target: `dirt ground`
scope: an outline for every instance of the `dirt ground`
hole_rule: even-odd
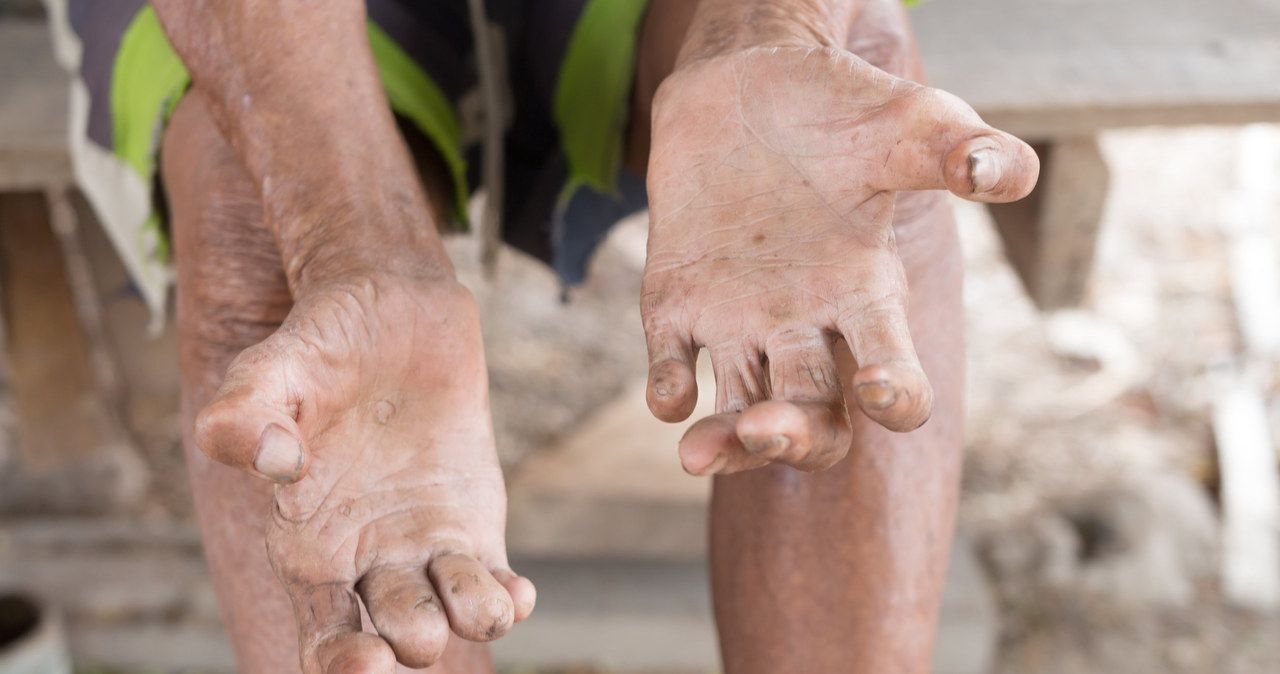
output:
[[[1112,189],[1089,297],[1080,311],[1050,316],[1036,314],[1003,259],[983,211],[967,206],[959,210],[968,267],[966,294],[969,353],[969,402],[961,525],[975,541],[997,586],[1004,617],[999,672],[1083,673],[1088,672],[1273,672],[1280,668],[1280,622],[1225,608],[1218,592],[1216,474],[1210,411],[1242,349],[1231,302],[1223,224],[1240,135],[1236,128],[1118,131],[1103,137],[1103,149],[1112,170]],[[1280,204],[1272,204],[1267,225],[1280,246]],[[1273,429],[1278,425],[1274,378],[1268,395]]]

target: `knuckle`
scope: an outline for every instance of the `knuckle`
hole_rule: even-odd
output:
[[[229,433],[228,425],[234,420],[224,407],[215,403],[207,407],[199,413],[195,420],[193,437],[198,448],[209,458],[220,463],[226,463],[233,462],[238,458],[228,452],[227,441]]]

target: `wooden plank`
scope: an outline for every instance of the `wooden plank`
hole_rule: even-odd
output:
[[[1228,239],[1232,295],[1238,324],[1249,356],[1263,359],[1280,357],[1280,256],[1276,234],[1277,216],[1280,205],[1280,132],[1272,125],[1251,125],[1242,131],[1238,140],[1235,185],[1224,206],[1223,229]]]
[[[6,355],[10,372],[9,384],[16,421],[16,449],[8,459],[14,464],[0,476],[0,509],[15,512],[86,512],[117,507],[136,499],[145,483],[146,470],[126,440],[117,414],[100,393],[100,382],[92,367],[90,344],[81,326],[61,244],[52,227],[45,194],[0,194],[0,272],[7,331]],[[68,226],[69,206],[58,204],[64,228]]]
[[[88,346],[79,324],[60,246],[50,226],[45,198],[39,193],[0,196],[0,253],[3,269],[8,329],[8,356],[19,419],[19,443],[24,463],[31,468],[45,468],[84,458],[108,436],[109,424],[105,410],[95,396],[95,382],[88,358]]]
[[[931,83],[964,98],[990,123],[1030,140],[1089,135],[1103,128],[1153,124],[1238,123],[1280,120],[1280,23],[1280,3],[1275,0],[1125,0],[968,0],[923,3],[910,12]]]
[[[1235,605],[1262,612],[1280,611],[1280,478],[1277,474],[1276,456],[1261,391],[1240,381],[1233,388],[1217,398],[1213,413],[1213,429],[1219,457],[1223,519],[1222,588],[1225,597]]]
[[[1030,296],[1041,309],[1054,309],[1075,306],[1083,298],[1093,261],[1109,179],[1108,170],[1095,138],[1090,137],[1034,146],[1042,161],[1041,177],[1037,187],[1027,199],[1011,204],[991,204],[990,210],[1005,244],[1007,256],[1023,281]]]
[[[43,189],[51,185],[68,185],[74,180],[69,156],[65,148],[56,148],[29,150],[8,149],[0,148],[0,188],[6,191],[34,191]]]
[[[64,152],[67,145],[69,76],[55,62],[48,28],[44,21],[22,20],[0,20],[0,150],[49,151]]]

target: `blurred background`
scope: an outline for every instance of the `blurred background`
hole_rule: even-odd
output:
[[[965,98],[991,123],[1035,143],[1044,163],[1040,187],[1026,202],[996,210],[956,201],[965,254],[968,361],[966,461],[959,527],[944,604],[935,672],[945,674],[1126,672],[1257,673],[1280,671],[1280,501],[1276,437],[1280,413],[1280,111],[1280,1],[934,0],[912,10],[933,83]],[[176,343],[171,325],[149,338],[147,313],[90,212],[73,188],[66,151],[66,78],[53,62],[38,1],[0,1],[0,672],[147,672],[226,672],[234,670],[203,565],[179,439]],[[693,673],[717,671],[704,567],[706,481],[683,475],[673,450],[683,428],[653,422],[644,406],[645,355],[636,302],[644,253],[645,221],[638,217],[616,228],[567,304],[551,271],[513,252],[503,252],[495,280],[478,269],[478,242],[460,237],[448,243],[459,271],[482,305],[499,448],[511,495],[510,547],[516,567],[539,585],[539,611],[493,649],[505,672]]]

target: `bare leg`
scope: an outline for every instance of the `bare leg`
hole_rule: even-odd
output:
[[[785,671],[926,673],[929,669],[944,576],[951,542],[962,452],[963,329],[960,294],[962,269],[957,237],[949,209],[941,193],[900,193],[894,227],[910,290],[909,328],[922,365],[935,393],[932,419],[918,430],[903,434],[888,431],[849,405],[854,437],[848,457],[828,470],[807,474],[776,464],[754,471],[716,477],[712,507],[711,561],[717,622],[727,671],[736,674]],[[921,81],[918,58],[909,37],[893,29],[906,23],[893,16],[872,16],[872,12],[902,12],[897,1],[891,9],[870,2],[856,27],[850,50],[895,75]],[[856,365],[845,346],[837,355],[845,391],[852,390]]]
[[[902,435],[887,431],[851,407],[854,440],[847,458],[823,472],[805,473],[776,464],[748,472],[716,477],[712,506],[711,559],[715,608],[726,672],[928,672],[952,531],[960,471],[963,368],[962,320],[960,299],[961,265],[953,223],[944,201],[930,196],[936,207],[896,224],[911,294],[910,329],[935,395],[933,418],[918,430]],[[854,368],[846,351],[840,365],[847,391]]]
[[[189,466],[206,553],[225,622],[242,673],[299,672],[297,628],[289,598],[273,572],[266,553],[265,530],[273,504],[274,485],[212,461],[198,450],[193,440],[193,420],[220,387],[228,365],[237,354],[273,334],[293,306],[276,246],[262,221],[262,209],[256,191],[195,95],[189,96],[177,107],[163,144],[163,176],[172,211],[178,274],[177,315],[181,345],[183,430]],[[428,671],[446,673],[492,672],[485,646],[455,638],[450,639],[443,659]]]

